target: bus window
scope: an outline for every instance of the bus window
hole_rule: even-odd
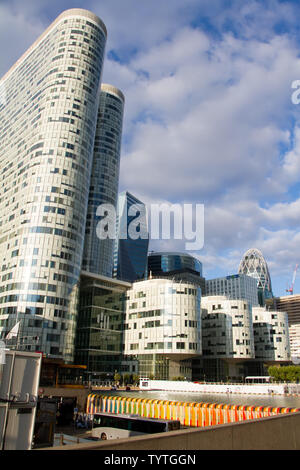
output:
[[[180,429],[180,421],[174,420],[165,420],[150,418],[146,418],[134,415],[121,415],[105,413],[98,413],[94,415],[93,424],[93,430],[92,435],[102,439],[108,439],[124,437],[132,435],[149,434],[172,431],[175,430]]]

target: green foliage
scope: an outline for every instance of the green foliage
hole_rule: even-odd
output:
[[[275,382],[292,382],[296,383],[300,381],[300,366],[283,366],[279,367],[275,366],[270,366],[268,369],[268,374],[272,377]]]
[[[135,384],[139,384],[139,375],[135,374],[133,374],[132,379],[133,383]]]
[[[131,383],[131,375],[129,374],[124,374],[123,379],[123,384],[126,385]]]
[[[116,382],[120,382],[121,378],[121,375],[120,374],[116,372],[114,375],[114,381]]]

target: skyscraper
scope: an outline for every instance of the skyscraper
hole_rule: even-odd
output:
[[[253,248],[245,252],[239,266],[238,273],[247,275],[255,278],[257,282],[258,297],[259,303],[262,307],[265,303],[265,300],[273,297],[271,284],[271,280],[269,272],[268,266],[260,250]]]
[[[107,204],[112,205],[116,212],[117,205],[119,177],[120,155],[124,102],[124,97],[121,91],[111,85],[106,84],[102,84],[95,141],[93,165],[92,169],[85,236],[84,252],[82,265],[82,269],[89,272],[106,276],[111,277],[113,268],[113,261],[114,239],[110,238],[100,239],[97,234],[97,226],[100,218],[97,214],[98,207],[102,204]]]
[[[106,39],[106,28],[103,22],[92,13],[81,9],[72,9],[62,13],[24,54],[0,81],[0,87],[5,96],[0,105],[0,170],[2,177],[2,185],[0,191],[1,232],[0,241],[0,255],[2,260],[0,284],[0,333],[5,334],[20,319],[21,325],[19,341],[23,342],[23,348],[41,350],[46,353],[72,362],[74,351],[74,338],[76,323],[78,288],[84,241],[84,237],[99,99],[100,84]]]
[[[114,253],[114,270],[113,275],[118,279],[129,282],[147,278],[147,259],[149,239],[146,216],[146,209],[144,204],[138,199],[127,191],[119,195],[118,201],[117,220],[117,230]]]

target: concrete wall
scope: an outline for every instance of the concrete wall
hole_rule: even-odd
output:
[[[65,397],[77,397],[77,406],[80,412],[86,412],[86,401],[88,396],[91,392],[91,390],[87,388],[81,389],[76,388],[50,387],[40,387],[39,396],[50,397],[58,396]]]
[[[196,429],[188,429],[155,435],[133,437],[129,439],[124,439],[87,444],[70,445],[61,447],[49,448],[46,450],[120,450],[124,451],[137,450],[252,450],[300,450],[300,412],[292,413],[249,421],[223,425],[212,426],[208,428]]]

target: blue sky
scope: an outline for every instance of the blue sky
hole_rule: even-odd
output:
[[[275,295],[285,295],[285,289],[291,281],[296,263],[300,263],[300,182],[300,105],[291,103],[292,81],[300,79],[300,6],[298,1],[186,0],[92,0],[81,1],[55,0],[0,0],[0,36],[1,46],[0,75],[4,73],[63,10],[76,7],[89,9],[98,15],[106,25],[108,33],[103,80],[121,89],[126,97],[121,165],[120,190],[127,189],[147,203],[156,202],[205,204],[205,233],[204,248],[195,254],[203,263],[205,277],[210,277],[235,273],[244,252],[253,247],[259,248],[267,259]],[[181,241],[153,243],[155,249],[181,250],[185,247]],[[295,283],[295,293],[300,293],[300,271]]]

